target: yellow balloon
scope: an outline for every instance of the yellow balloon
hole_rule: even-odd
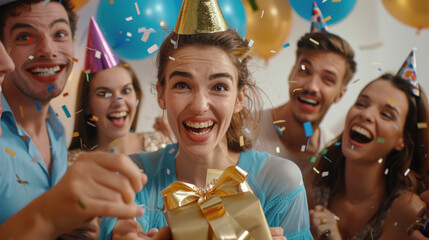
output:
[[[394,17],[401,22],[416,28],[425,28],[429,27],[429,0],[382,0],[382,2],[387,11]]]
[[[88,0],[71,0],[71,1],[74,6],[74,7],[73,11],[75,12],[82,8],[84,6],[90,1]]]
[[[281,49],[287,38],[290,32],[292,24],[292,11],[288,0],[242,0],[245,8],[247,25],[246,39],[254,41],[254,54],[258,57],[268,59],[275,55]],[[257,11],[253,10],[250,1],[254,1],[258,7]]]

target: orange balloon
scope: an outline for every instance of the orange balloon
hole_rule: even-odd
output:
[[[292,11],[288,0],[253,0],[256,4],[258,9],[256,11],[252,9],[251,0],[242,0],[245,8],[247,25],[246,39],[254,41],[254,49],[255,47],[254,55],[261,58],[268,59],[270,58],[280,51],[283,45],[286,41],[291,29],[292,23]]]
[[[88,0],[71,0],[71,1],[74,6],[74,10],[75,12],[82,8],[84,6],[90,1]]]
[[[382,0],[382,2],[387,11],[394,17],[401,22],[410,26],[418,28],[425,28],[429,27],[429,0]]]

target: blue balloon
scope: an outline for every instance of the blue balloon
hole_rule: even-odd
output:
[[[135,1],[115,1],[112,5],[109,0],[100,0],[97,12],[96,19],[107,40],[117,55],[122,58],[134,60],[146,58],[155,55],[156,50],[162,43],[166,36],[173,31],[180,8],[177,7],[176,0],[166,0],[138,1],[137,5]]]
[[[246,22],[246,18],[244,6],[241,0],[218,0],[218,2],[229,28],[232,29],[236,29],[240,36],[244,37],[246,33],[247,27]],[[176,1],[176,6],[180,9],[182,2],[183,1],[177,0]]]
[[[297,14],[309,21],[311,18],[313,7],[313,2],[316,2],[322,13],[325,18],[329,16],[332,18],[326,22],[329,25],[334,24],[340,21],[346,17],[353,9],[356,3],[356,0],[343,0],[338,2],[334,2],[330,0],[325,1],[323,0],[289,0],[290,4]]]

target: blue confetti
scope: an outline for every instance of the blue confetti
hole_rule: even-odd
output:
[[[382,71],[383,70],[379,67],[378,66],[378,71]]]
[[[337,142],[333,145],[337,146],[341,145],[341,142]]]
[[[130,133],[134,133],[134,130],[132,129],[129,130]]]
[[[323,157],[326,159],[331,163],[333,162],[328,158],[325,156]]]
[[[307,146],[306,144],[306,148],[308,151],[309,141],[310,139],[308,137]]]
[[[313,135],[313,131],[311,122],[304,122],[303,126],[304,128],[305,133],[305,137],[309,137]]]
[[[71,116],[66,106],[64,105],[63,104],[62,108],[64,112],[67,117],[68,118],[72,117]]]
[[[123,98],[122,97],[118,97],[117,100],[122,100]]]
[[[140,149],[144,152],[146,152],[146,150],[144,148]]]
[[[112,148],[110,148],[110,152],[112,152],[113,154],[114,150],[113,148]]]
[[[285,43],[285,45],[284,43],[282,47],[285,48],[289,47],[290,45],[290,43]]]
[[[37,101],[35,102],[36,108],[39,112],[41,110],[41,106],[39,102]]]
[[[47,90],[49,92],[55,89],[55,85],[52,85],[48,87]]]
[[[276,125],[274,125],[277,130],[280,134],[282,137],[283,135],[283,134],[279,127]]]
[[[398,131],[398,128],[395,123],[394,126]]]

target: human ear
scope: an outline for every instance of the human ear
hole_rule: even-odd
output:
[[[339,93],[335,99],[334,102],[335,103],[339,102],[342,98],[346,92],[347,91],[347,87],[345,86],[344,86]]]
[[[161,109],[165,110],[166,109],[165,98],[163,93],[163,89],[159,83],[156,84],[157,94],[157,100],[159,105]]]
[[[234,113],[238,113],[239,112],[242,110],[245,98],[245,87],[242,87],[242,89],[238,91],[236,103],[235,104]]]

